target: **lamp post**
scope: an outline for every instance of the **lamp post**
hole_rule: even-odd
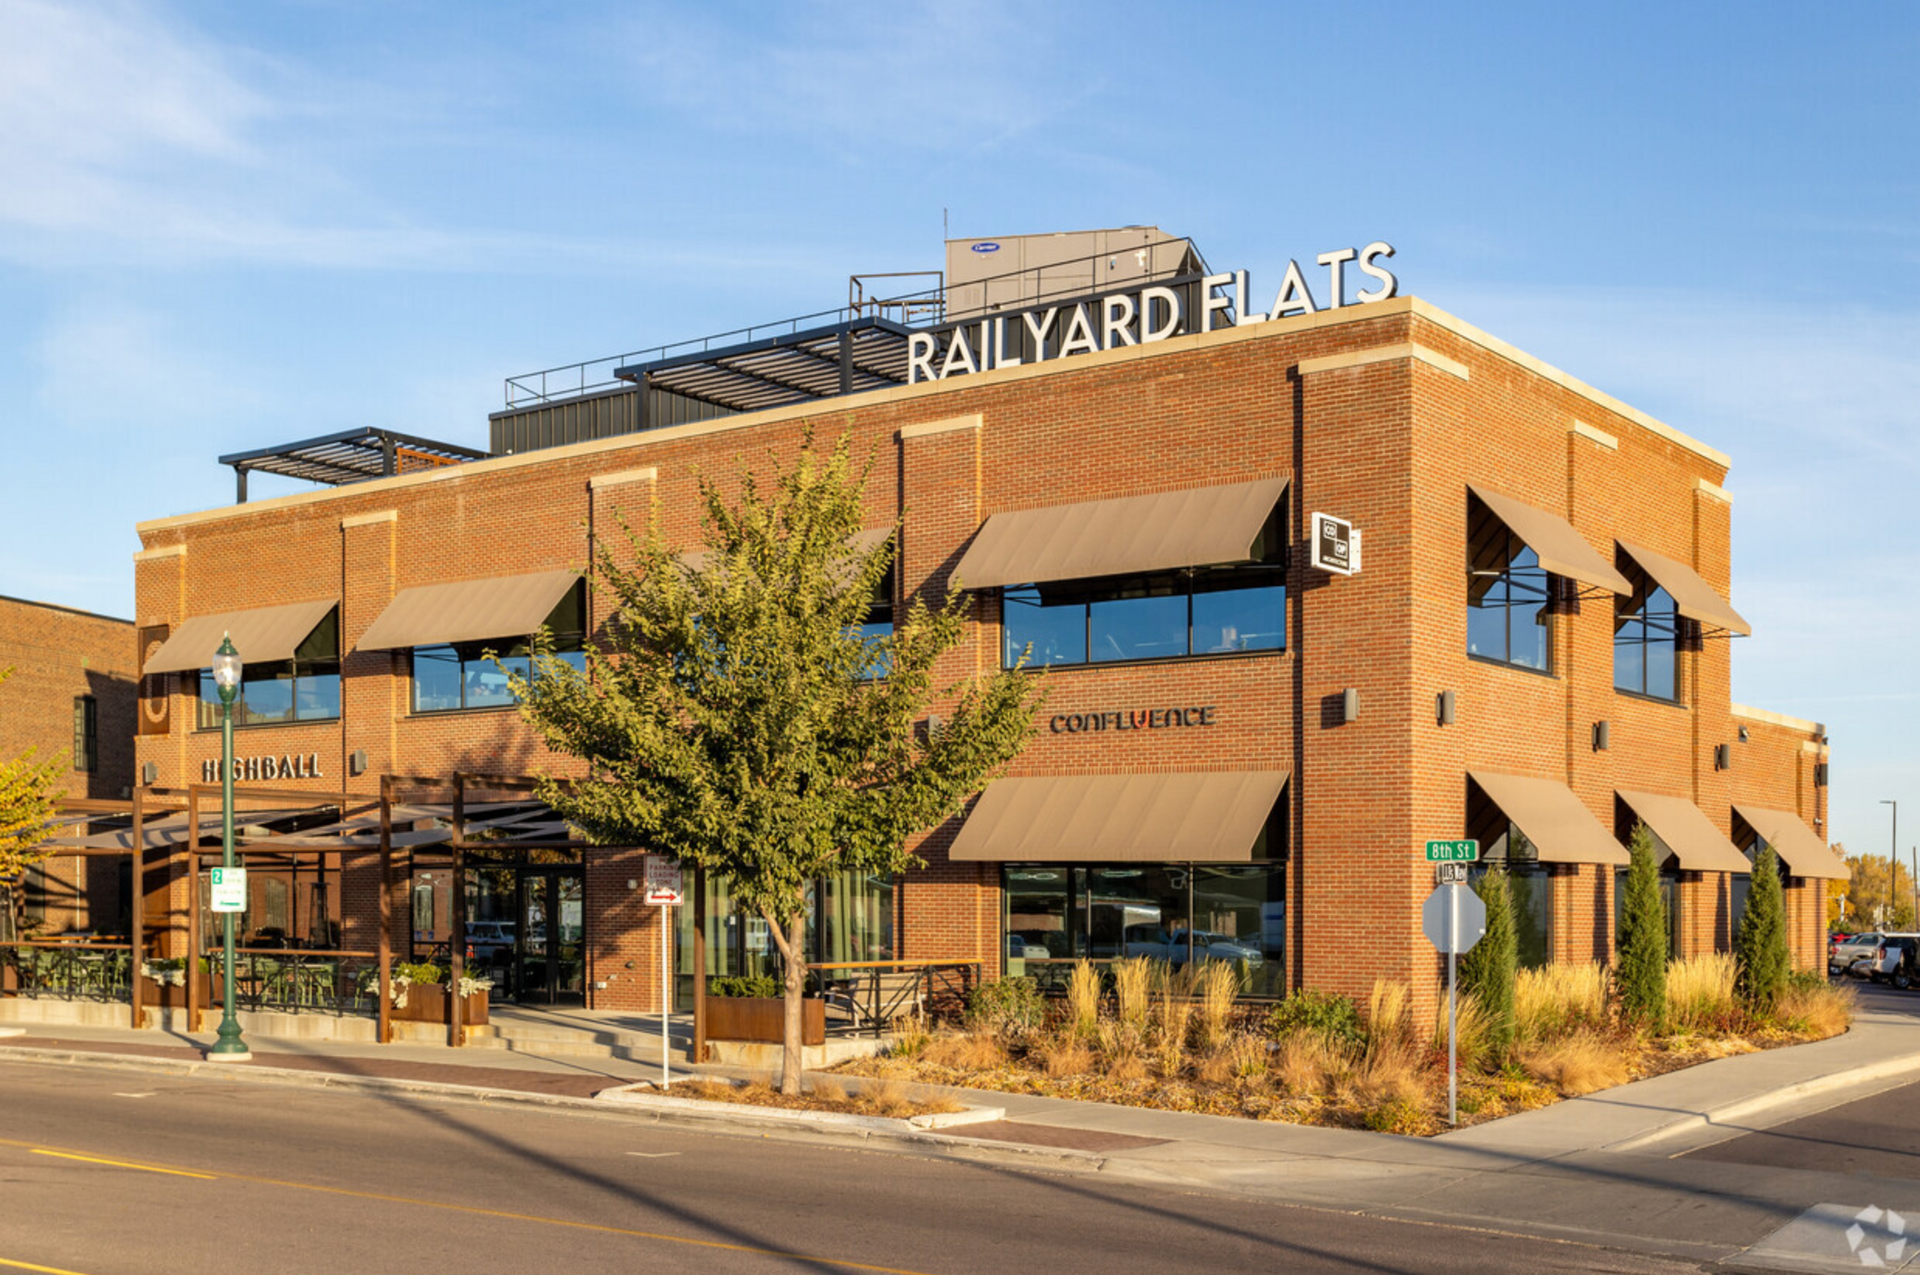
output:
[[[1892,884],[1897,868],[1897,800],[1883,799],[1878,804],[1887,804],[1891,806],[1892,825],[1890,835],[1889,869],[1890,885],[1890,897]],[[1920,925],[1920,883],[1914,882],[1910,868],[1910,894],[1913,904],[1916,925]]]
[[[241,680],[242,662],[228,635],[223,635],[223,640],[212,661],[212,671],[222,708],[222,866],[226,871],[234,868],[233,728],[232,709]],[[207,1056],[209,1061],[236,1062],[251,1060],[250,1050],[243,1040],[235,1009],[235,970],[236,950],[233,912],[223,912],[223,1013],[216,1040]]]

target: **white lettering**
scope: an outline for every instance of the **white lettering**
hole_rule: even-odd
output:
[[[1036,324],[1034,312],[1023,313],[1022,317],[1034,343],[1034,361],[1039,362],[1047,358],[1046,335],[1053,325],[1058,313],[1057,307],[1050,307],[1044,311],[1042,319]]]
[[[1123,346],[1130,346],[1137,343],[1131,329],[1136,315],[1136,304],[1132,296],[1122,294],[1103,298],[1102,341],[1103,348],[1111,350]]]
[[[1382,286],[1374,290],[1362,290],[1357,295],[1358,302],[1365,303],[1392,298],[1397,295],[1398,280],[1390,271],[1372,264],[1379,257],[1393,257],[1395,250],[1389,243],[1375,241],[1361,250],[1359,260],[1360,269],[1370,276],[1379,280]]]
[[[1005,317],[996,317],[992,322],[991,365],[995,367],[1014,367],[1021,366],[1023,361],[1020,356],[1008,350],[1006,341],[1007,323]]]
[[[983,319],[980,324],[979,352],[980,366],[981,371],[990,370],[994,365],[991,359],[991,321]]]
[[[937,339],[932,333],[916,332],[909,336],[908,384],[912,385],[921,379],[930,381],[939,378],[932,365],[937,348]]]
[[[1251,325],[1266,322],[1268,315],[1250,311],[1246,305],[1250,287],[1248,270],[1234,271],[1234,302],[1237,325]]]
[[[1272,310],[1272,317],[1276,319],[1282,318],[1295,311],[1311,314],[1317,309],[1297,261],[1290,260],[1287,271]]]
[[[1084,302],[1075,305],[1058,352],[1064,357],[1079,352],[1096,352],[1099,347],[1089,312]]]
[[[1200,329],[1203,333],[1216,330],[1215,315],[1232,306],[1232,296],[1214,296],[1214,288],[1232,284],[1235,278],[1230,274],[1205,276],[1201,281],[1201,304]]]
[[[958,370],[968,373],[974,373],[979,370],[966,337],[965,327],[956,327],[952,331],[946,355],[939,374],[943,379]]]
[[[1345,304],[1343,268],[1345,262],[1355,259],[1358,255],[1355,249],[1347,248],[1320,254],[1316,259],[1318,264],[1328,267],[1330,274],[1330,298],[1329,308],[1342,308]]]
[[[1165,287],[1155,286],[1144,289],[1141,293],[1141,340],[1143,344],[1165,340],[1177,330],[1184,316],[1181,295],[1173,290]],[[1153,325],[1154,306],[1156,302],[1164,304],[1168,317],[1164,327],[1156,329]]]

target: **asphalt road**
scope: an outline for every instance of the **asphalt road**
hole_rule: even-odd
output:
[[[882,1152],[673,1130],[625,1119],[149,1075],[70,1065],[0,1064],[0,1269],[92,1275],[204,1275],[209,1269],[342,1275],[346,1272],[670,1272],[867,1271],[963,1275],[1220,1272],[1666,1272],[1699,1270],[1698,1265],[1484,1230],[1408,1222]]]

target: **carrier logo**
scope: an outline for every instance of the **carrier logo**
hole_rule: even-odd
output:
[[[1389,299],[1398,294],[1399,280],[1381,262],[1396,252],[1390,244],[1379,240],[1359,249],[1349,247],[1319,254],[1314,261],[1327,269],[1325,308],[1317,301],[1297,260],[1290,260],[1268,312],[1249,309],[1252,286],[1247,270],[1176,280],[1180,286],[1153,285],[977,319],[909,335],[907,384],[1087,353],[1160,342],[1177,335],[1206,332]],[[1377,287],[1359,289],[1348,302],[1349,265],[1377,282]],[[974,252],[998,250],[999,243],[984,242],[971,245]]]

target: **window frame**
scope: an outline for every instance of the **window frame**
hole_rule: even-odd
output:
[[[97,774],[99,770],[98,702],[92,693],[73,697],[74,737],[72,762],[75,773]]]
[[[1692,648],[1698,624],[1679,614],[1677,603],[1666,588],[1623,554],[1620,567],[1636,588],[1632,596],[1615,598],[1613,645],[1613,688],[1616,693],[1677,706],[1685,705],[1682,653]],[[1649,689],[1649,650],[1657,643],[1671,643],[1672,695]],[[1639,653],[1639,686],[1622,685],[1621,652],[1622,646],[1636,647]],[[1671,617],[1670,637],[1656,639],[1649,636],[1655,627],[1655,615]],[[1652,609],[1656,597],[1665,597],[1668,607],[1656,613]],[[1637,631],[1638,637],[1626,636]]]
[[[512,711],[519,703],[509,693],[504,703],[469,704],[467,666],[490,663],[483,653],[491,651],[504,662],[525,659],[528,679],[540,677],[534,646],[536,634],[516,635],[454,643],[431,643],[407,648],[408,676],[408,712],[410,716],[436,716],[453,713]],[[583,668],[590,622],[588,618],[585,579],[576,580],[548,614],[540,629],[550,632],[555,640],[548,653],[558,656],[580,655],[577,667]],[[451,651],[458,674],[460,703],[441,707],[421,707],[417,662],[421,652]],[[577,603],[580,629],[562,631],[551,627],[551,621],[566,608]]]
[[[1470,660],[1548,677],[1557,677],[1555,654],[1557,620],[1566,590],[1561,577],[1540,566],[1537,552],[1478,498],[1469,496],[1466,548],[1467,594],[1467,655]],[[1538,573],[1538,604],[1524,604],[1544,631],[1539,665],[1515,659],[1514,614],[1517,608],[1511,596],[1516,586],[1516,571],[1526,574],[1526,583],[1518,585],[1531,594],[1536,592],[1530,578]],[[1475,630],[1472,617],[1476,611],[1490,612],[1497,608],[1501,615],[1502,653],[1496,654],[1474,650]],[[1490,538],[1487,528],[1497,528],[1504,538],[1501,570],[1489,571],[1476,558],[1475,545]],[[1476,601],[1474,584],[1482,578],[1490,580]],[[1502,596],[1498,604],[1485,601],[1498,590]],[[1531,558],[1531,564],[1521,564],[1521,558]]]
[[[297,726],[339,721],[343,711],[343,661],[339,638],[338,607],[330,609],[298,645],[292,659],[254,664],[245,663],[243,653],[242,681],[232,705],[234,729],[257,729]],[[245,696],[248,683],[286,682],[290,715],[264,720],[250,720]],[[198,670],[196,690],[196,731],[218,730],[221,726],[221,706],[209,667]],[[325,682],[329,677],[335,683],[329,711],[302,716],[300,709],[302,683]],[[318,637],[323,641],[320,649],[310,650]]]

